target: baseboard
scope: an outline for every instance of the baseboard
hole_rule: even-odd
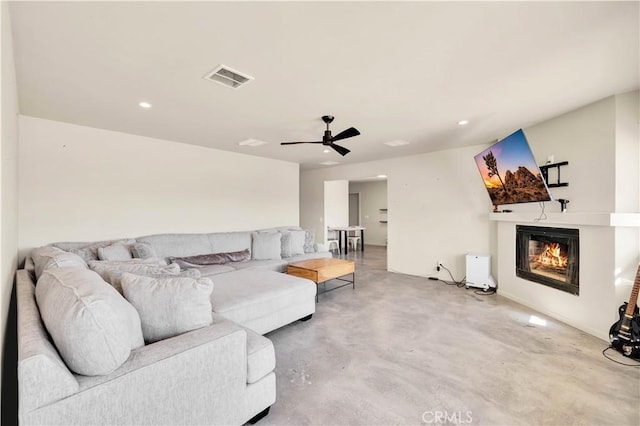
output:
[[[548,316],[558,320],[564,323],[598,338],[603,340],[609,344],[609,338],[608,334],[602,332],[602,331],[583,326],[574,322],[573,320],[553,311],[537,305],[507,292],[502,291],[498,287],[498,294],[520,304],[528,307]]]

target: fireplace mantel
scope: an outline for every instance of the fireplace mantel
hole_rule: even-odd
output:
[[[533,212],[490,213],[488,218],[492,221],[505,222],[513,222],[529,224],[535,224],[540,226],[549,225],[578,225],[595,226],[618,227],[640,227],[640,213],[584,213],[576,212],[554,213],[546,213],[547,219],[536,222],[539,212]]]

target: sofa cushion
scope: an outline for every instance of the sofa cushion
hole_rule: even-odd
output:
[[[241,251],[246,249],[251,250],[252,242],[252,237],[251,232],[231,232],[211,233],[207,234],[208,239],[211,246],[211,250],[202,252],[200,253],[215,253],[234,252]]]
[[[99,247],[97,251],[99,260],[129,260],[133,258],[131,251],[131,245],[126,245],[122,243],[117,243],[104,247]]]
[[[301,254],[305,254],[304,253],[305,231],[295,231],[288,231],[282,232],[281,243],[281,254],[282,258],[286,258]]]
[[[231,262],[241,262],[250,259],[250,252],[248,248],[241,251],[221,253],[204,254],[195,256],[183,257],[171,257],[169,258],[172,263],[177,263],[182,268],[196,268],[207,265],[225,264]]]
[[[214,284],[209,278],[203,278],[197,279],[180,277],[162,278],[156,278],[124,273],[121,279],[125,298],[131,302],[138,311],[142,325],[142,333],[146,342],[150,343],[210,325],[212,321],[212,309],[210,299]]]
[[[288,264],[287,260],[276,259],[274,260],[251,260],[243,262],[227,264],[236,270],[251,269],[255,269],[268,270],[278,272],[285,272]]]
[[[289,264],[302,261],[323,258],[332,258],[333,256],[330,251],[318,251],[320,252],[307,253],[300,255],[294,256],[286,260]]]
[[[282,234],[278,233],[260,232],[254,232],[252,236],[253,240],[252,247],[252,259],[259,260],[281,259],[281,238]]]
[[[200,273],[202,277],[212,276],[223,273],[231,272],[236,269],[228,264],[224,265],[209,265],[203,266],[197,269]],[[235,263],[234,265],[241,265],[245,263],[244,261],[239,263]]]
[[[207,234],[159,234],[155,235],[136,238],[136,242],[143,242],[151,244],[157,256],[165,259],[171,256],[181,257],[198,255],[204,253],[211,253],[215,251],[212,248]]]
[[[31,255],[34,264],[36,279],[40,277],[44,271],[51,268],[68,267],[74,267],[87,269],[88,267],[85,261],[81,257],[76,254],[68,252],[52,246],[45,246],[32,250]]]
[[[276,272],[265,270],[241,270],[235,272],[217,275],[214,280],[216,284],[211,297],[213,311],[241,325],[245,325],[258,318],[275,315],[280,311],[285,311],[292,306],[301,303],[305,303],[310,300],[314,300],[316,292],[316,284],[312,281]]]
[[[96,273],[86,269],[70,268],[47,269],[38,281],[36,288],[36,298],[43,321],[60,354],[70,370],[83,375],[105,375],[111,373],[126,361],[132,350],[144,345],[140,318],[134,307],[130,304]]]
[[[119,277],[123,272],[127,272],[143,274],[172,274],[176,275],[180,273],[180,269],[178,265],[174,264],[170,265],[161,264],[159,260],[138,260],[134,259],[129,261],[95,261],[89,262],[89,267],[100,275],[103,279],[114,287],[118,292],[122,294],[122,290],[119,279],[114,279]]]

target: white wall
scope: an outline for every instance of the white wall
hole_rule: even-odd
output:
[[[358,193],[360,202],[360,225],[366,227],[365,236],[365,244],[384,246],[387,242],[387,224],[379,222],[388,220],[388,215],[386,211],[381,211],[381,209],[387,209],[387,183],[385,179],[384,181],[364,182],[349,182],[349,193]]]
[[[18,221],[18,106],[10,20],[8,2],[3,1],[0,6],[1,30],[1,110],[0,183],[1,190],[0,205],[0,297],[1,314],[0,312],[2,354],[4,355],[4,341],[9,305],[17,263]]]
[[[20,205],[19,242],[20,254],[33,247],[58,241],[87,241],[172,232],[212,232],[255,229],[274,226],[297,225],[299,221],[299,164],[216,150],[163,140],[28,117],[20,116],[20,165],[19,197]]]
[[[440,260],[452,270],[457,279],[463,278],[465,267],[465,256],[467,252],[489,253],[493,243],[491,230],[496,226],[487,220],[492,207],[472,157],[487,146],[479,145],[425,154],[321,169],[308,170],[301,172],[301,226],[315,230],[317,235],[321,235],[322,223],[318,216],[324,209],[322,198],[324,181],[341,179],[354,180],[384,174],[388,176],[387,186],[388,208],[388,270],[420,276],[435,275],[435,261]]]
[[[337,227],[348,226],[349,216],[349,202],[348,198],[349,184],[347,180],[324,181],[324,222],[326,225],[323,233],[316,233],[316,235],[324,235],[324,240],[326,243],[327,227]]]
[[[554,199],[569,199],[568,212],[613,212],[615,204],[615,164],[616,160],[615,147],[615,132],[616,128],[615,97],[610,97],[530,127],[523,129],[538,163],[545,164],[548,155],[554,155],[555,162],[568,161],[568,165],[561,168],[562,182],[568,182],[570,186],[550,189]],[[530,203],[510,206],[516,212],[540,210],[537,203]],[[560,204],[555,201],[546,203],[546,212],[560,212]]]

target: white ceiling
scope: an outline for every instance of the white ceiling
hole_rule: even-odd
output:
[[[303,169],[322,167],[317,163],[330,160],[345,164],[490,142],[517,130],[610,95],[639,88],[639,2],[573,2],[446,2],[189,2],[13,2],[11,10],[21,114],[301,163]],[[324,129],[321,115],[334,115],[333,135],[353,125],[363,134],[341,142],[353,151],[344,158],[333,151],[324,155],[322,145],[279,146],[279,141],[320,140]],[[253,81],[236,91],[201,78],[221,63],[255,77]],[[269,143],[255,148],[236,145],[249,137]],[[411,144],[393,149],[382,143],[400,139]],[[147,111],[137,106],[143,99],[154,105]],[[465,128],[455,124],[463,118],[471,121]]]

